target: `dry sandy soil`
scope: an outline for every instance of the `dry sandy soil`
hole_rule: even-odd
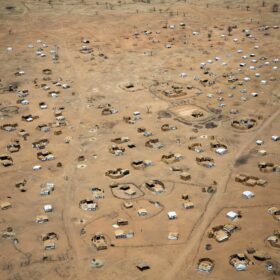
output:
[[[241,1],[203,0],[134,2],[129,0],[105,2],[86,0],[36,0],[12,1],[1,0],[0,5],[0,151],[2,160],[0,166],[0,202],[13,206],[0,211],[0,279],[18,280],[61,279],[191,279],[278,279],[280,274],[280,249],[269,244],[266,239],[280,228],[277,216],[269,215],[268,210],[272,206],[280,208],[279,141],[272,141],[271,135],[280,135],[279,47],[280,31],[280,13],[272,13],[272,5],[280,1],[266,0],[263,8],[262,1],[251,0]],[[211,228],[228,223],[237,227],[228,240],[221,242],[209,237]],[[239,174],[246,174],[268,181],[264,186],[245,186],[234,179]],[[231,255],[245,253],[249,260],[246,271],[237,271],[229,262]],[[134,238],[115,239],[115,226],[118,218],[126,219],[129,224],[118,228],[134,231]],[[55,250],[45,250],[40,235],[54,231],[58,236]],[[131,141],[116,145],[125,148],[124,154],[118,156],[109,152],[113,138],[128,137]],[[108,246],[107,250],[97,250],[91,240],[96,233],[103,233]],[[123,190],[109,187],[113,183],[133,183],[136,195],[126,195]],[[198,263],[201,258],[211,258],[214,267],[211,272],[198,272]],[[96,211],[84,211],[78,206],[82,199],[92,199],[99,205]],[[160,180],[164,185],[163,193],[156,194],[144,185],[151,180]],[[49,221],[43,224],[36,223],[36,216],[45,214],[42,207],[51,203],[54,211],[47,213]],[[130,174],[116,179],[106,176],[106,172],[117,168],[128,169]],[[41,185],[52,181],[56,187],[50,195],[40,196]],[[270,257],[265,261],[256,260],[248,248],[264,251]],[[150,160],[153,164],[143,169],[134,169],[131,163],[136,160]],[[49,144],[41,151],[31,146],[33,142],[48,138]],[[51,151],[55,159],[41,162],[36,153]],[[187,194],[195,208],[186,210],[183,206],[182,194]],[[275,167],[265,173],[258,166],[259,162],[272,163]],[[20,149],[16,152],[7,149],[7,144],[19,140]],[[180,154],[175,160],[168,163],[161,160],[163,155]],[[150,147],[145,143],[151,139],[158,139],[162,147]],[[105,263],[100,269],[91,267],[93,257]],[[216,154],[214,144],[226,148],[227,153],[223,155]],[[135,266],[143,261],[150,266],[149,270],[141,271]],[[230,211],[238,212],[240,216],[232,221],[225,215]],[[169,232],[179,232],[179,240],[168,240]],[[252,191],[255,196],[250,199],[242,198],[244,190]],[[91,187],[100,188],[103,198],[97,199]],[[170,210],[177,212],[177,219],[169,220],[167,214]],[[141,217],[136,212],[144,207],[149,215]],[[186,180],[181,179],[181,171],[190,174],[191,178]],[[13,131],[6,131],[7,124],[18,124]],[[24,192],[15,185],[25,179]],[[133,208],[124,208],[124,201],[132,201]],[[43,124],[50,128],[46,133],[37,128]],[[164,123],[177,129],[162,130]],[[39,102],[47,103],[47,109],[40,109]],[[13,162],[5,167],[5,156]],[[22,116],[33,115],[28,123]],[[213,192],[202,192],[211,185]],[[41,170],[33,171],[35,165],[41,165]],[[256,144],[256,139],[265,141],[260,146]],[[239,125],[249,125],[253,127],[240,129]],[[52,97],[53,91],[58,91],[58,96]],[[104,109],[114,114],[102,114]],[[214,165],[207,169],[203,164]],[[211,161],[199,163],[199,159]]]

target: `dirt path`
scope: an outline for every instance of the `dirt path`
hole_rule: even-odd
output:
[[[79,233],[77,228],[72,220],[75,216],[77,205],[73,203],[75,196],[77,188],[80,183],[78,177],[78,170],[76,166],[74,161],[79,155],[80,151],[79,134],[80,134],[79,127],[86,106],[78,106],[76,114],[75,123],[71,123],[74,127],[74,134],[70,135],[73,137],[72,143],[70,148],[71,150],[71,158],[67,162],[72,163],[65,166],[65,175],[70,178],[65,199],[64,208],[65,218],[64,223],[67,236],[68,235],[70,242],[75,258],[75,267],[76,275],[77,279],[86,279],[84,266],[83,259],[86,254],[83,250],[84,245],[82,241],[79,237]],[[75,73],[76,80],[75,82],[75,86],[77,98],[81,98],[80,94],[86,90],[83,86],[83,79],[80,72],[76,70],[75,64],[67,46],[67,42],[60,40],[59,44],[63,49],[64,56],[67,56],[67,61],[71,66],[70,70]],[[61,26],[62,30],[65,26]]]
[[[259,128],[248,140],[238,152],[235,157],[231,164],[230,171],[227,182],[225,185],[223,192],[226,193],[227,191],[228,186],[228,182],[230,181],[231,176],[234,169],[234,165],[236,161],[240,158],[242,154],[244,154],[247,149],[248,151],[248,148],[256,138],[259,135],[268,127],[276,117],[280,115],[280,111],[279,109],[273,113]]]
[[[189,241],[184,250],[177,258],[176,260],[165,275],[163,279],[164,280],[176,279],[176,276],[180,270],[184,269],[188,269],[192,266],[193,262],[191,262],[187,265],[185,262],[188,256],[191,252],[198,251],[200,245],[200,241],[204,235],[205,231],[209,226],[209,221],[212,221],[217,214],[223,206],[221,206],[221,203],[226,194],[226,193],[220,191],[215,194],[210,201],[206,211],[203,214],[201,221],[195,225],[191,234]],[[235,156],[232,162],[232,166],[231,173],[228,175],[230,176],[233,170],[235,161],[246,151],[258,135],[264,131],[271,123],[274,119],[280,115],[280,110],[277,110],[270,116],[256,132],[252,135]],[[227,185],[228,179],[224,179],[221,185]]]
[[[76,195],[76,190],[79,185],[78,170],[74,160],[80,155],[80,142],[79,137],[80,133],[79,126],[84,114],[85,106],[75,106],[75,118],[71,118],[71,125],[75,128],[70,132],[72,139],[68,147],[69,152],[63,162],[68,163],[64,165],[64,172],[63,177],[67,176],[69,179],[65,183],[65,196],[62,208],[64,229],[68,240],[72,259],[72,267],[75,274],[71,276],[74,279],[86,279],[83,260],[86,252],[82,250],[88,248],[84,248],[84,244],[80,238],[79,231],[73,220],[75,218],[76,214],[77,205],[72,203]],[[83,98],[83,94],[86,90],[86,86],[84,86],[83,77],[80,71],[78,71],[72,56],[68,49],[68,43],[63,36],[60,37],[47,30],[37,30],[36,32],[43,35],[47,34],[49,39],[56,41],[56,44],[60,46],[60,51],[64,56],[60,58],[63,63],[70,64],[71,67],[67,69],[75,77],[74,86],[76,95],[75,96],[77,100]],[[36,22],[40,18],[32,16],[32,21],[28,15],[30,26],[36,26]],[[58,23],[58,27],[62,34],[67,31],[62,22]]]

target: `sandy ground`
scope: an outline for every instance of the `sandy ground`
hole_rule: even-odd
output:
[[[279,141],[272,141],[271,135],[280,135],[279,53],[280,13],[271,13],[272,5],[278,1],[266,1],[264,8],[261,1],[222,1],[218,0],[138,3],[128,1],[104,2],[71,0],[67,1],[9,1],[3,0],[0,4],[0,125],[17,124],[15,131],[0,130],[0,155],[12,157],[13,165],[6,167],[0,164],[1,185],[0,190],[0,203],[9,202],[13,207],[0,211],[0,279],[19,280],[32,279],[192,279],[279,279],[279,249],[270,246],[265,239],[279,229],[279,222],[266,211],[272,206],[280,208],[279,177]],[[212,227],[231,223],[238,227],[226,242],[218,242],[207,236]],[[229,262],[230,255],[244,253],[251,259],[246,271],[238,272]],[[235,181],[237,174],[245,174],[267,180],[265,186],[246,186]],[[118,228],[134,231],[134,238],[116,239],[114,226],[119,218],[126,219],[129,224]],[[40,235],[54,231],[58,236],[55,250],[45,250]],[[254,260],[253,254],[246,253],[248,248],[264,251],[274,264],[271,272],[266,268],[267,261]],[[120,190],[109,187],[113,183],[131,183],[135,185],[136,195],[129,197]],[[126,149],[120,157],[108,151],[117,137],[128,137],[131,141],[116,145]],[[107,250],[98,251],[90,240],[97,233],[103,233],[108,246]],[[215,265],[211,273],[200,272],[197,268],[200,258],[210,258]],[[36,224],[36,216],[44,214],[43,207],[47,203],[54,207],[46,224]],[[164,185],[164,191],[157,195],[144,185],[151,180],[160,180]],[[99,205],[96,211],[84,211],[78,206],[82,199],[92,199]],[[130,174],[116,180],[106,176],[106,172],[117,168],[128,169]],[[41,184],[53,182],[56,189],[48,196],[40,195]],[[248,120],[255,122],[251,129],[237,129],[232,122]],[[150,160],[153,164],[143,169],[134,169],[131,164],[136,160]],[[56,157],[53,161],[39,161],[37,152],[49,151]],[[258,162],[273,163],[276,170],[271,172],[260,172]],[[43,151],[33,148],[32,143],[41,139],[48,139],[49,143]],[[188,194],[195,207],[187,210],[183,208],[182,194]],[[12,153],[6,148],[13,140],[19,140],[21,150]],[[179,158],[168,164],[162,161],[162,155],[180,154]],[[222,144],[227,150],[226,155],[217,155],[212,144]],[[225,216],[228,211],[242,212],[240,218],[231,221]],[[159,149],[149,147],[146,142],[156,138],[163,146]],[[105,198],[95,199],[91,187],[98,187]],[[92,258],[105,262],[102,268],[91,268]],[[140,262],[146,262],[151,269],[141,272],[135,267]],[[206,168],[198,159],[207,159],[214,163],[213,168]],[[25,193],[15,186],[20,180],[26,180]],[[246,190],[253,191],[254,198],[244,199],[241,194]],[[179,232],[179,240],[167,240],[170,232]],[[176,211],[177,219],[169,220],[166,214],[170,211]],[[49,132],[42,132],[37,127],[43,124],[50,126]],[[149,214],[141,218],[136,211],[145,208]],[[181,178],[181,172],[188,172],[192,178],[186,181]],[[30,122],[23,121],[22,116],[39,116]],[[14,234],[12,238],[4,238],[9,226]],[[189,147],[196,143],[202,150],[198,153]],[[162,131],[163,124],[168,124],[176,129]],[[114,114],[102,115],[103,108],[109,108]],[[124,208],[124,201],[132,201],[133,208]],[[83,46],[91,49],[91,53],[85,54],[80,52]],[[214,187],[214,193],[202,192],[209,186]],[[46,102],[48,109],[40,109],[39,102]],[[20,98],[21,90],[28,90],[29,95]],[[20,133],[24,129],[29,135],[25,140]],[[43,73],[43,69],[52,69],[50,76]],[[55,50],[59,56],[57,62],[52,59]],[[51,97],[51,91],[59,91],[58,97]],[[258,139],[265,141],[261,146],[255,145]],[[24,70],[23,76],[14,75],[19,70]],[[65,125],[58,123],[59,117],[65,119]],[[34,171],[34,165],[40,165],[42,170]],[[205,244],[212,244],[212,250],[206,250]],[[29,100],[27,106],[21,103],[23,99]],[[136,118],[134,112],[140,112],[140,119]],[[258,150],[265,150],[266,154],[262,156]],[[54,108],[61,108],[55,116]],[[234,27],[229,35],[228,26]],[[90,43],[81,42],[85,37]],[[228,78],[237,78],[229,83]],[[8,90],[12,83],[14,90]]]

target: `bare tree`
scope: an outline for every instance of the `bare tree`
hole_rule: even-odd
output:
[[[232,28],[231,26],[228,26],[227,32],[228,30],[228,35],[231,36]]]
[[[146,106],[146,112],[147,114],[151,114],[152,113],[151,110],[151,106]]]
[[[246,7],[247,12],[248,10],[249,12],[250,7],[248,4]]]

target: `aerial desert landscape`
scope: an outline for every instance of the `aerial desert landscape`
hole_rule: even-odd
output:
[[[82,280],[86,279],[103,280],[202,280],[206,279],[227,280],[280,280],[280,15],[280,0],[113,0],[108,2],[92,0],[0,0],[0,6],[0,206],[0,280],[45,280],[49,279]]]

